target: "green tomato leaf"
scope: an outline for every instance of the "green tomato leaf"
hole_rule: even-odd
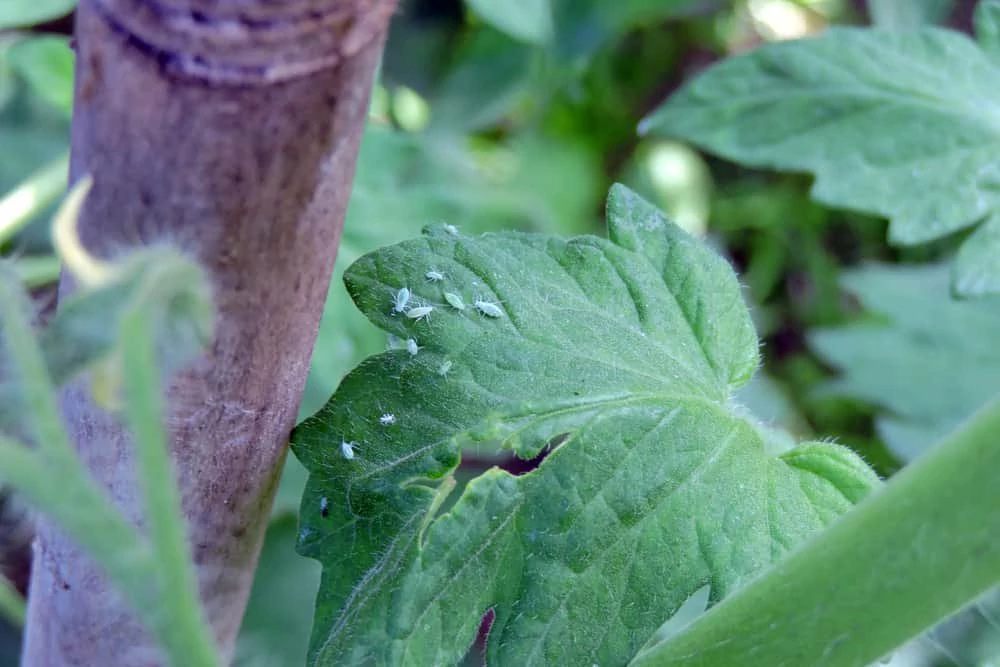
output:
[[[592,214],[595,203],[592,193],[600,179],[597,156],[589,148],[562,142],[521,140],[511,147],[473,155],[466,146],[440,134],[410,135],[370,123],[363,140],[343,236],[311,366],[301,413],[304,417],[320,408],[349,369],[366,357],[385,349],[385,337],[352,305],[340,279],[346,266],[373,249],[411,237],[428,223],[447,219],[466,233],[513,226],[546,231],[579,227],[579,221]],[[581,185],[571,189],[561,187],[568,180]]]
[[[77,0],[5,0],[0,5],[0,30],[25,27],[59,18],[73,11],[77,4]]]
[[[292,447],[311,474],[300,514],[299,550],[324,564],[310,652],[310,664],[455,664],[465,654],[487,609],[495,613],[487,650],[490,664],[624,664],[694,592],[708,585],[715,603],[852,506],[878,482],[871,470],[848,450],[831,444],[807,444],[772,456],[762,434],[729,399],[733,390],[748,381],[758,364],[758,344],[735,276],[727,263],[624,187],[614,186],[608,201],[609,241],[586,235],[569,240],[515,232],[469,237],[445,226],[430,226],[423,237],[365,255],[345,273],[353,301],[377,326],[415,345],[369,358],[346,377],[328,405],[294,431]],[[525,459],[549,451],[538,469],[518,477],[495,468],[472,480],[448,511],[441,514],[463,446],[496,440]],[[396,312],[403,287],[410,291],[403,312]]]
[[[641,129],[685,139],[721,156],[753,166],[814,172],[813,196],[823,203],[889,217],[891,242],[918,245],[975,224],[1000,209],[1000,174],[995,157],[1000,147],[1000,129],[994,109],[1000,104],[1000,71],[991,56],[969,38],[952,31],[926,27],[920,31],[894,32],[865,29],[830,29],[817,38],[772,44],[716,65],[682,89],[642,123]],[[954,287],[963,294],[979,294],[981,288],[993,288],[1000,280],[995,275],[990,281],[960,280]],[[960,255],[958,275],[978,270],[962,266],[970,257]]]
[[[989,219],[975,230],[960,248],[955,261],[952,266],[951,281],[953,288],[959,295],[976,294],[993,294],[1000,293],[1000,211],[991,215]]]
[[[492,0],[466,0],[467,6],[485,22],[521,41],[541,44],[547,42],[552,37],[553,27],[550,0],[507,0],[503,2]]]
[[[1000,3],[996,0],[982,0],[976,7],[974,18],[975,35],[982,49],[995,61],[1000,62]]]
[[[23,40],[10,48],[5,55],[10,65],[31,87],[34,93],[60,111],[68,116],[72,113],[74,65],[74,53],[69,47],[69,40],[63,37],[47,36]]]
[[[721,8],[727,4],[726,0],[614,0],[552,0],[553,11],[556,33],[554,46],[557,53],[567,60],[589,56],[635,28],[696,11],[708,14]]]
[[[484,25],[473,32],[460,46],[453,59],[453,64],[438,86],[431,101],[432,110],[431,121],[434,127],[451,133],[476,130],[495,124],[504,117],[517,102],[529,92],[535,50],[531,46],[515,40],[505,33]]]
[[[928,24],[936,24],[944,21],[953,8],[954,0],[868,0],[867,5],[872,24],[880,28],[887,28],[897,30],[912,30]]]
[[[813,350],[842,373],[825,390],[878,405],[886,411],[878,419],[877,428],[891,450],[905,463],[912,460],[1000,392],[1000,351],[996,344],[996,332],[1000,330],[1000,297],[987,297],[973,301],[954,301],[947,296],[948,269],[942,266],[906,267],[874,264],[843,275],[843,286],[858,297],[865,309],[880,319],[861,321],[844,327],[817,331],[810,338]]]

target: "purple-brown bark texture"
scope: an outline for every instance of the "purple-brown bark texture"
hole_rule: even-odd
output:
[[[166,240],[177,244],[209,269],[217,312],[214,344],[197,364],[172,379],[168,389],[170,439],[203,603],[224,662],[229,662],[250,588],[290,430],[294,425],[339,240],[372,82],[395,0],[82,0],[76,18],[77,71],[72,138],[71,181],[91,173],[95,182],[78,224],[83,242],[91,252],[108,258],[126,247]],[[54,527],[43,523],[35,543],[23,667],[162,666],[166,659],[92,561]],[[83,460],[119,506],[139,527],[143,524],[140,496],[134,477],[132,447],[116,420],[91,403],[78,383],[63,395],[64,413]],[[65,277],[60,291],[64,295],[74,288]]]

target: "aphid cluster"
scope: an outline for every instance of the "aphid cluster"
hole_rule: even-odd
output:
[[[418,302],[408,287],[403,287],[394,293],[392,307],[393,313],[403,313],[407,318],[416,322],[430,318],[436,306]],[[471,304],[478,313],[488,318],[497,319],[505,316],[504,310],[495,302],[478,297]],[[458,293],[444,290],[443,295],[444,299],[451,308],[458,311],[466,311],[466,303]],[[445,274],[431,267],[424,274],[426,280],[432,283],[439,283],[446,279]],[[413,337],[405,340],[405,347],[410,355],[416,356],[421,348]],[[349,460],[354,458],[353,443],[343,442],[341,448],[344,457]],[[454,363],[450,360],[444,360],[436,371],[442,377],[448,374]],[[385,413],[378,420],[384,426],[392,425],[397,421],[392,413]],[[457,228],[451,225],[445,225],[445,230],[452,235],[458,236]],[[390,336],[390,346],[395,348],[394,337]]]

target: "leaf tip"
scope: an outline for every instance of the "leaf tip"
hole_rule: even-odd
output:
[[[610,238],[617,243],[622,230],[630,228],[649,230],[666,227],[667,219],[656,207],[634,191],[622,184],[616,182],[610,189],[606,204],[606,215]]]

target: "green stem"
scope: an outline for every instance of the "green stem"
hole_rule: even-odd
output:
[[[64,155],[43,167],[17,186],[0,200],[0,247],[20,231],[39,213],[58,199],[66,190],[68,179],[68,156]]]
[[[36,448],[30,449],[0,433],[0,481],[11,485],[26,500],[45,513],[98,562],[154,635],[163,643],[175,664],[197,667],[218,665],[214,646],[203,623],[189,574],[177,574],[188,566],[179,515],[169,520],[176,526],[164,528],[163,513],[177,511],[176,491],[163,491],[163,485],[173,486],[173,479],[162,480],[169,465],[153,468],[163,458],[147,451],[158,446],[165,452],[162,432],[146,443],[150,431],[163,429],[158,397],[150,405],[149,392],[160,392],[160,382],[146,368],[151,351],[141,352],[152,344],[147,330],[137,324],[141,310],[131,317],[131,328],[125,327],[126,379],[130,393],[130,417],[134,423],[141,422],[137,431],[141,484],[153,487],[146,491],[151,516],[150,527],[154,548],[142,538],[86,472],[71,445],[63,423],[45,361],[28,322],[26,299],[16,281],[0,281],[0,336],[23,402],[26,423],[31,425]],[[175,554],[178,550],[184,553],[179,565]],[[180,531],[181,547],[173,543]],[[169,551],[159,553],[164,544]]]
[[[729,665],[748,667],[815,665],[846,667],[872,663],[1000,582],[1000,500],[996,478],[1000,465],[1000,400],[990,404],[938,446],[893,478],[885,487],[792,555],[705,614],[677,635],[638,655],[631,665],[702,667]]]
[[[149,532],[161,571],[159,579],[163,582],[161,602],[167,618],[171,620],[164,629],[164,640],[175,657],[185,656],[184,664],[194,667],[218,665],[215,645],[202,611],[197,593],[197,586],[191,560],[173,463],[170,457],[165,427],[160,375],[155,354],[151,318],[156,316],[139,306],[124,319],[121,337],[124,357],[124,378],[127,395],[127,414],[134,439],[140,486],[144,494]]]
[[[77,461],[67,462],[31,449],[0,434],[0,482],[10,485],[30,504],[42,511],[73,539],[90,552],[138,608],[156,611],[156,598],[150,593],[148,583],[156,573],[149,544],[143,541],[133,528],[87,475]]]

